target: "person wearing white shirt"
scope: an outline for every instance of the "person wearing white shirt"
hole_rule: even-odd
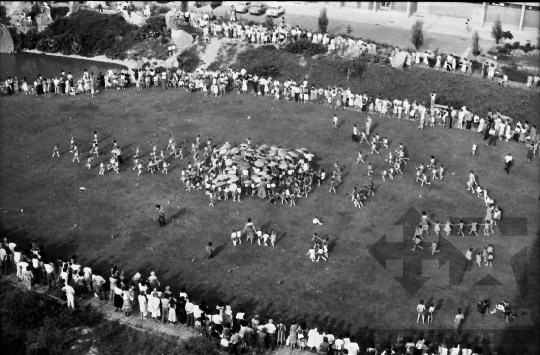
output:
[[[186,312],[187,317],[186,326],[194,326],[194,322],[195,320],[193,312],[194,310],[194,304],[188,300],[186,300],[185,310]]]
[[[244,320],[245,314],[243,307],[236,315],[236,319],[240,320]]]
[[[216,310],[214,315],[212,315],[211,319],[214,324],[219,324],[219,325],[223,323],[223,319],[220,313],[222,313],[218,310]]]
[[[55,269],[53,264],[52,262],[50,263],[45,263],[44,265],[46,272],[48,285],[49,289],[55,288],[56,287],[55,282],[55,277],[54,272],[55,274]]]
[[[62,289],[66,294],[67,298],[67,304],[68,308],[74,308],[74,300],[75,290],[71,286],[66,283]]]
[[[202,317],[203,311],[202,311],[197,303],[194,303],[193,310],[193,314],[195,321]]]
[[[509,174],[511,165],[512,165],[513,158],[510,153],[505,158],[505,169],[507,173],[508,174]]]
[[[460,351],[460,347],[459,343],[455,343],[453,348],[450,349],[449,354],[452,355],[458,355]]]
[[[316,216],[313,220],[312,224],[313,222],[313,224],[322,225],[322,224],[319,218],[317,217]]]
[[[269,319],[268,324],[265,325],[265,326],[267,333],[269,336],[272,350],[274,350],[276,342],[275,341],[276,326],[273,324],[273,320],[271,319]]]
[[[349,355],[358,355],[359,350],[360,350],[358,345],[355,341],[354,343],[354,339],[352,336],[349,338],[350,342],[344,344],[344,349],[347,349]]]

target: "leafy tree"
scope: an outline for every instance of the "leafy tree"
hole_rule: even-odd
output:
[[[320,33],[326,33],[328,26],[329,21],[327,15],[327,10],[326,8],[322,8],[320,11],[319,17],[318,20],[318,28]]]
[[[492,27],[491,34],[492,38],[494,39],[496,44],[498,44],[500,40],[504,37],[504,32],[502,27],[502,23],[499,17],[498,17],[496,21],[494,23]]]
[[[411,31],[411,41],[417,50],[423,45],[424,41],[423,30],[423,26],[424,24],[422,20],[417,20],[413,25]]]
[[[480,43],[479,45],[480,39],[480,37],[477,30],[472,35],[472,51],[474,55],[479,55],[481,50]]]

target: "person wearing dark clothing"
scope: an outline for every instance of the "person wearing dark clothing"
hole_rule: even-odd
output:
[[[164,226],[166,225],[164,213],[165,213],[163,208],[159,205],[156,205],[156,209],[157,209],[159,215],[158,220],[160,227]]]
[[[483,314],[487,314],[487,313],[489,309],[490,304],[488,300],[486,299],[482,300],[484,301],[479,301],[477,304],[477,308],[479,312],[479,313]]]

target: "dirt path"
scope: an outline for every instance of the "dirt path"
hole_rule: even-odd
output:
[[[215,38],[214,38],[209,41],[211,42],[207,44],[204,49],[200,54],[200,58],[202,62],[201,66],[205,66],[206,67],[212,63],[216,58],[220,48],[222,44],[222,41]]]

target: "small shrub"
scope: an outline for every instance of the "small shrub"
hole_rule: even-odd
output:
[[[472,35],[472,51],[475,56],[479,55],[481,51],[480,44],[480,37],[477,30]]]
[[[491,35],[497,45],[502,38],[503,38],[504,34],[503,28],[502,27],[502,23],[500,19],[501,18],[497,18],[492,27]]]
[[[318,26],[319,32],[324,34],[325,32],[326,34],[327,30],[329,22],[327,15],[327,10],[326,8],[322,8],[320,11],[320,13],[318,19]]]
[[[210,2],[210,6],[213,10],[214,9],[222,5],[222,1],[212,1]]]
[[[67,7],[52,7],[51,10],[51,18],[55,21],[58,19],[63,17],[66,16],[69,11],[69,8]]]
[[[195,1],[195,4],[194,4],[196,8],[200,8],[200,7],[204,6],[204,2],[202,1]]]
[[[169,8],[163,6],[159,6],[154,4],[154,5],[151,6],[151,14],[154,16],[167,13],[169,10]]]
[[[303,67],[299,65],[298,57],[287,52],[276,49],[273,45],[269,45],[251,49],[250,49],[238,54],[236,62],[232,67],[235,69],[239,70],[243,68],[247,70],[247,72],[254,73],[260,76],[272,76],[273,78],[277,78],[300,74],[303,70]]]
[[[526,82],[528,76],[532,74],[531,73],[525,70],[518,69],[517,67],[511,67],[514,65],[510,64],[510,67],[506,66],[503,66],[500,70],[508,76],[508,80],[512,81],[521,82]]]
[[[520,42],[517,41],[515,42],[511,45],[512,49],[519,49],[520,47]]]
[[[180,67],[186,67],[189,65],[191,69],[192,70],[196,69],[200,64],[200,59],[196,49],[194,45],[190,48],[185,50],[178,55],[177,59]]]
[[[295,42],[289,42],[284,48],[284,50],[290,53],[294,54],[298,54],[311,57],[315,55],[320,54],[326,53],[326,47],[322,44],[317,43],[313,43],[306,39],[301,39]]]
[[[36,49],[38,42],[41,40],[42,36],[38,31],[37,28],[32,28],[26,33],[22,39],[22,47],[29,50]],[[53,47],[56,42],[55,41],[51,41],[51,45],[53,45]]]
[[[423,45],[424,41],[423,30],[423,26],[424,24],[422,20],[417,20],[413,25],[411,31],[411,41],[417,50]]]
[[[10,23],[11,17],[5,16],[7,15],[6,8],[7,7],[3,6],[4,5],[0,6],[0,21],[2,24],[6,24]]]
[[[268,16],[265,21],[266,27],[267,29],[271,29],[275,26],[274,21],[272,17]]]

